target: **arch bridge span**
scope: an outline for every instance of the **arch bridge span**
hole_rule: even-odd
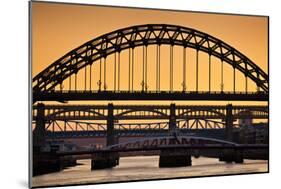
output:
[[[64,55],[33,78],[33,101],[54,100],[58,101],[81,100],[202,100],[257,100],[264,101],[268,100],[268,75],[257,65],[241,52],[219,39],[203,32],[194,29],[176,25],[158,24],[149,24],[124,28],[105,34],[87,42]],[[206,74],[202,75],[202,68],[208,70]],[[244,81],[242,86],[239,76]],[[232,79],[232,84],[226,81]],[[195,70],[191,70],[192,64]],[[181,58],[176,58],[179,54]]]

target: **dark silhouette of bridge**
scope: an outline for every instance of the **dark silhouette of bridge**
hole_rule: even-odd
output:
[[[150,24],[130,27],[118,30],[101,36],[90,41],[71,51],[46,68],[33,78],[33,98],[34,102],[42,100],[54,100],[58,101],[75,100],[186,100],[257,100],[264,101],[268,100],[268,75],[248,58],[237,50],[219,39],[197,30],[180,26],[160,24]],[[193,49],[196,55],[195,64],[196,64],[195,85],[195,90],[188,90],[187,75],[187,67],[189,63],[187,60],[187,49]],[[163,91],[163,86],[161,74],[162,70],[161,49],[162,46],[170,46],[169,72],[167,76],[169,79],[169,88]],[[208,74],[208,88],[203,91],[199,91],[199,65],[204,64],[198,60],[200,51],[209,56],[207,64]],[[182,81],[177,86],[183,86],[181,90],[175,89],[174,56],[174,46],[182,46],[182,60],[180,64],[182,73]],[[224,64],[231,66],[233,74],[233,82],[232,91],[225,91],[224,77]],[[244,91],[237,91],[236,71],[241,72],[245,78]],[[135,50],[143,46],[142,58],[142,62],[137,62],[142,65],[142,70],[136,70]],[[155,46],[156,56],[153,65],[148,65],[148,46]],[[220,91],[214,91],[212,84],[212,75],[220,75]],[[127,70],[121,70],[121,64],[125,64],[120,57],[122,51],[128,51]],[[221,62],[221,68],[213,73],[212,68],[212,56]],[[256,91],[248,91],[248,79],[252,80],[256,86]],[[135,78],[136,72],[142,72],[142,77],[139,82],[141,87],[136,86]],[[128,83],[127,87],[122,85],[120,77],[126,73]],[[112,71],[113,77],[109,83],[107,78],[109,74],[107,72],[110,66],[113,67]],[[153,76],[148,77],[148,71],[155,67]],[[93,77],[98,77],[97,86],[93,82]],[[98,66],[92,74],[92,68],[94,65]],[[83,86],[79,86],[79,81],[83,81]],[[110,61],[110,56],[113,56],[113,61]]]
[[[243,154],[240,149],[263,149],[267,146],[254,144],[250,145],[233,143],[233,136],[234,130],[238,132],[242,125],[234,123],[238,120],[268,119],[268,106],[232,105],[177,105],[173,102],[169,105],[115,105],[111,103],[104,105],[97,105],[45,104],[44,101],[54,101],[66,103],[72,101],[84,101],[151,100],[161,100],[186,101],[191,100],[206,101],[268,101],[269,93],[269,86],[268,75],[257,65],[246,56],[221,40],[197,30],[180,26],[161,24],[149,24],[124,28],[108,33],[89,41],[69,52],[42,71],[33,78],[33,118],[34,126],[33,133],[34,149],[44,146],[48,138],[78,137],[90,137],[101,136],[106,137],[106,148],[99,150],[89,150],[77,152],[57,152],[58,156],[83,153],[94,154],[92,168],[103,168],[117,166],[119,158],[118,152],[126,149],[112,147],[121,145],[118,141],[118,137],[127,136],[143,136],[145,141],[155,140],[157,144],[167,139],[166,146],[153,145],[146,148],[137,141],[139,146],[128,150],[160,150],[160,166],[170,166],[191,165],[191,157],[194,153],[189,149],[217,149],[212,152],[200,152],[228,161],[243,162]],[[187,83],[188,79],[190,60],[194,56],[195,73],[193,80],[195,84]],[[175,54],[178,49],[181,58],[177,63],[180,67],[181,73],[175,73]],[[212,82],[219,76],[220,80],[220,90],[218,91]],[[188,140],[186,138],[191,132],[200,134],[192,137],[204,137]],[[163,58],[163,49],[169,50],[169,60]],[[203,66],[207,71],[207,75],[202,76],[199,69]],[[249,90],[249,81],[256,86],[255,90]],[[168,69],[167,74],[163,73],[164,61]],[[226,86],[226,79],[232,79],[231,86]],[[231,68],[232,75],[225,71],[225,66]],[[185,141],[203,141],[203,143],[193,144]],[[219,64],[219,69],[212,69],[214,64]],[[201,60],[201,56],[208,57],[206,62]],[[168,78],[168,84],[163,82],[163,77]],[[237,90],[238,86],[243,85],[244,90]],[[239,75],[245,83],[238,82]],[[155,122],[144,124],[143,120]],[[130,119],[133,123],[122,122]],[[200,81],[201,76],[208,79]],[[151,61],[150,54],[155,61]],[[181,136],[181,142],[177,141]],[[132,145],[129,141],[126,145]]]

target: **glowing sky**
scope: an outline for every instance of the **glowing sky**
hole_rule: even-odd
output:
[[[244,54],[267,73],[268,71],[268,45],[268,17],[245,16],[214,14],[188,12],[166,11],[143,9],[135,9],[99,6],[94,6],[33,2],[32,7],[32,72],[33,76],[37,74],[56,60],[68,52],[84,43],[101,35],[117,29],[134,25],[153,23],[179,25],[196,29],[202,31],[218,38],[237,49]],[[189,72],[187,81],[193,82],[194,75],[194,66],[190,65],[189,69],[193,70]],[[202,82],[207,75],[207,69],[201,69],[199,73]],[[217,74],[214,79],[214,83],[215,90],[219,90],[219,83],[215,83],[220,78]],[[239,82],[244,83],[243,77],[237,79],[237,89],[243,89],[242,83],[239,87]],[[162,53],[162,60],[169,59],[169,54],[166,48],[166,53]],[[231,78],[225,79],[226,85],[232,83]],[[179,62],[180,55],[175,54],[175,62]],[[226,67],[226,76],[231,73],[231,69]],[[248,86],[252,91],[255,87],[253,83]],[[194,55],[190,52],[189,60],[192,61]],[[202,55],[201,62],[208,58]],[[203,87],[208,84],[206,82],[200,85]],[[139,86],[140,81],[136,81],[136,86]],[[175,73],[181,69],[175,69]],[[231,90],[231,86],[225,89]],[[126,80],[125,76],[121,79]],[[174,87],[182,87],[179,85]],[[108,69],[109,74],[111,69]],[[160,79],[165,81],[165,78]],[[213,67],[214,70],[218,68]]]

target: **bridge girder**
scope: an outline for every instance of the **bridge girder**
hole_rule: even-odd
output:
[[[52,120],[107,120],[107,110],[108,106],[104,105],[45,105],[45,121]],[[169,116],[170,106],[168,105],[114,105],[113,115],[115,120],[139,120],[143,119],[168,120]],[[209,106],[177,105],[175,112],[176,119],[198,119],[202,118],[207,119],[220,119],[224,120],[226,117],[226,106]],[[233,119],[268,119],[268,106],[233,106],[232,111]],[[36,104],[33,108],[33,119],[36,119],[37,115],[37,108]]]

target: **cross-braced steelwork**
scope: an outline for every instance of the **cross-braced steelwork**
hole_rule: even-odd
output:
[[[129,27],[121,29],[105,34],[90,41],[71,51],[53,63],[33,78],[33,98],[34,102],[41,100],[53,100],[57,101],[80,100],[105,100],[109,99],[114,100],[268,100],[268,75],[258,66],[246,56],[221,40],[210,35],[191,28],[173,25],[159,24],[149,24]],[[188,68],[187,68],[190,63],[188,59],[189,54],[188,49],[194,50],[196,70],[195,71],[195,89],[191,89],[189,82],[187,82]],[[165,60],[163,60],[161,50],[167,47],[170,47],[169,52],[170,56],[168,72],[169,82],[168,87],[164,87],[163,78],[163,68]],[[182,48],[181,52],[180,69],[182,70],[181,81],[176,80],[175,74],[176,64],[174,54],[177,46]],[[204,65],[204,69],[208,69],[208,80],[203,82],[208,83],[205,89],[199,86],[201,77],[199,65]],[[239,71],[245,79],[243,91],[237,91],[237,84],[236,82]],[[220,90],[216,90],[212,84],[214,75],[220,75]],[[233,82],[231,91],[225,90],[225,83],[226,77],[232,77]],[[220,68],[213,73],[212,68],[213,64],[212,57],[214,57],[221,62]],[[256,91],[249,91],[248,79],[252,80],[256,86]],[[224,63],[228,65],[232,68],[232,76],[225,73]],[[200,57],[205,53],[208,57],[208,64],[202,61]],[[125,74],[127,76],[125,84],[121,81]],[[122,52],[127,56],[126,60],[120,56]],[[138,82],[136,77],[137,73],[141,75]],[[153,62],[149,57],[154,55]],[[112,73],[107,73],[110,68]],[[143,53],[138,53],[141,49]],[[148,72],[152,73],[148,77]],[[93,82],[97,80],[97,85]],[[155,45],[155,49],[151,48]],[[126,63],[126,67],[122,66]],[[180,90],[177,86],[181,86]],[[136,67],[141,64],[141,67]]]
[[[89,122],[82,121],[62,120],[53,120],[46,123],[46,127],[47,131],[54,132],[93,132],[106,131],[107,123]],[[151,131],[151,132],[155,131],[168,130],[169,126],[169,122],[152,122],[146,123],[115,123],[114,127],[115,131],[119,132],[126,131]],[[185,130],[198,129],[224,129],[225,125],[225,122],[205,119],[190,119],[188,120],[180,120],[176,121],[177,127],[179,129]],[[238,124],[233,124],[234,128],[238,128],[241,126]]]
[[[48,138],[66,138],[89,137],[106,137],[107,123],[91,122],[82,121],[62,120],[54,120],[47,122],[45,126]],[[164,122],[134,123],[115,123],[114,128],[114,135],[118,137],[132,137],[136,136],[140,137],[163,136],[169,136],[169,122],[168,121]],[[216,120],[200,119],[191,119],[187,120],[176,120],[177,135],[193,135],[200,132],[199,130],[210,130],[205,134],[212,132],[216,132],[218,136],[222,135],[224,128],[225,130],[226,123],[221,121]],[[238,129],[242,126],[234,122],[233,127],[234,128]],[[34,121],[33,128],[35,128],[35,123]]]

